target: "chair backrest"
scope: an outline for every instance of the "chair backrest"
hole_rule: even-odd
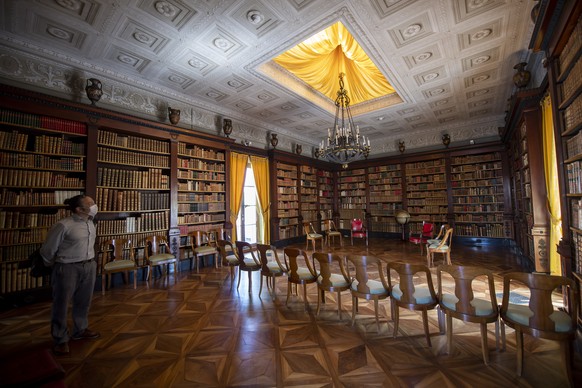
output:
[[[214,231],[207,231],[197,230],[189,233],[191,246],[193,249],[197,247],[206,246],[216,246],[211,243],[215,243],[217,239]]]
[[[445,233],[442,239],[439,244],[438,243],[437,249],[441,249],[445,247],[446,246],[448,250],[450,250],[452,245],[452,242],[453,228],[449,228]]]
[[[280,260],[277,253],[276,247],[266,244],[256,244],[257,249],[259,253],[259,257],[261,264],[262,269],[260,270],[264,273],[269,273],[270,271],[268,266],[269,260],[269,252],[272,252],[272,256],[279,267],[283,272],[287,272],[287,269]]]
[[[396,279],[402,295],[398,301],[400,305],[404,305],[411,309],[415,306],[421,305],[415,295],[417,286],[426,286],[430,295],[431,302],[426,304],[436,305],[437,299],[433,284],[430,270],[426,265],[422,264],[407,263],[401,262],[389,262],[388,267],[387,274],[390,292],[396,286],[394,280]],[[424,294],[423,299],[427,296]],[[396,275],[395,279],[392,275]]]
[[[236,241],[235,243],[237,250],[237,257],[239,261],[239,265],[242,270],[244,270],[249,267],[245,261],[245,255],[250,255],[255,264],[260,266],[261,264],[260,260],[256,258],[255,254],[250,243],[242,241]]]
[[[426,238],[432,238],[434,233],[434,224],[432,223],[423,221],[423,224],[421,233],[421,237]]]
[[[357,293],[364,295],[371,295],[371,290],[368,284],[370,280],[380,280],[387,292],[389,286],[384,275],[382,261],[378,258],[374,256],[370,256],[348,255],[346,258],[348,263],[347,270],[348,276],[357,281]]]
[[[454,294],[458,300],[455,306],[455,312],[464,315],[476,316],[476,308],[471,303],[475,297],[474,292],[475,280],[479,278],[486,279],[488,298],[491,302],[492,313],[488,316],[482,317],[496,317],[498,314],[498,307],[496,297],[494,282],[494,276],[492,272],[484,268],[472,266],[450,265],[439,265],[437,268],[437,282],[439,303],[443,301],[443,273],[448,273],[454,282]],[[485,299],[483,296],[481,299]]]
[[[351,230],[354,231],[359,232],[364,230],[364,227],[362,219],[353,219],[351,222]]]
[[[151,236],[147,236],[144,243],[144,253],[146,260],[150,256],[155,254],[162,253],[162,247],[166,247],[163,249],[168,249],[168,244],[167,240],[165,236],[157,235],[153,235]]]
[[[305,265],[313,276],[317,276],[309,261],[309,257],[304,250],[296,248],[284,248],[284,255],[285,267],[288,268],[288,275],[289,281],[294,282],[301,282],[300,276],[298,274],[298,270],[300,266],[298,261],[301,256],[305,263]]]
[[[332,272],[332,267],[336,262],[339,267],[340,273],[349,285],[351,282],[345,263],[345,258],[336,254],[319,252],[314,252],[312,256],[314,270],[318,273],[318,277],[321,279],[319,283],[322,288],[329,289],[333,287],[332,279],[333,270]],[[318,266],[315,265],[317,261]],[[317,271],[318,267],[320,271]]]
[[[446,232],[450,227],[450,225],[448,224],[442,224],[439,230],[439,232],[435,239],[440,240],[444,237],[444,235]]]
[[[505,274],[503,281],[503,297],[500,312],[503,316],[507,311],[509,305],[511,292],[513,283],[526,287],[530,290],[529,308],[533,314],[529,317],[529,323],[528,328],[545,332],[556,332],[555,321],[550,318],[555,310],[552,301],[552,294],[558,288],[560,288],[568,293],[567,313],[571,316],[570,332],[576,331],[576,326],[578,303],[578,293],[575,281],[567,277],[517,272]]]
[[[222,264],[225,265],[229,265],[229,263],[226,258],[227,256],[232,254],[233,255],[238,258],[238,254],[233,245],[230,241],[226,240],[218,239],[217,242],[217,247],[222,260]]]
[[[104,259],[102,263],[103,265],[108,262],[122,260],[130,260],[134,261],[134,251],[132,242],[130,239],[120,238],[106,240],[102,245],[103,257]]]
[[[303,223],[304,233],[309,236],[310,235],[317,234],[311,222],[305,222]]]

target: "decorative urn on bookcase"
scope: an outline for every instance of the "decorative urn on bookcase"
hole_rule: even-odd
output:
[[[232,120],[230,119],[223,119],[223,131],[226,137],[229,138],[230,134],[231,134],[233,129],[232,124]]]
[[[278,140],[277,135],[276,133],[271,133],[271,137],[270,142],[274,149],[277,145],[278,144]]]
[[[92,104],[92,105],[96,105],[96,102],[98,102],[102,96],[103,94],[101,81],[95,78],[88,78],[85,90],[88,97]]]
[[[519,88],[523,88],[523,87],[527,86],[531,78],[531,73],[527,70],[525,70],[526,62],[521,62],[514,66],[514,69],[518,70],[517,71],[514,75],[513,77],[513,81],[515,85]]]
[[[174,109],[170,107],[168,107],[168,114],[171,124],[176,125],[180,120],[180,115],[181,111],[177,109]]]

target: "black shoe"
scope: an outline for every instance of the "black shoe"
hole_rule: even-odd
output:
[[[96,339],[100,337],[100,333],[98,332],[92,331],[88,329],[86,329],[81,333],[73,336],[72,338],[73,340],[92,339]]]
[[[66,355],[70,353],[69,347],[67,342],[66,342],[55,345],[53,348],[53,353],[56,355]]]

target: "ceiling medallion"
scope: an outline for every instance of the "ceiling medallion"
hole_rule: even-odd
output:
[[[248,21],[252,24],[257,25],[263,22],[265,18],[263,14],[259,11],[254,10],[250,10],[247,14],[246,16]]]

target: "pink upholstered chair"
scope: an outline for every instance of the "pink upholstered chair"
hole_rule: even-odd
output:
[[[366,244],[367,247],[368,245],[368,234],[366,228],[363,223],[363,219],[353,219],[351,222],[351,245],[353,245],[353,239],[356,238],[365,238]]]
[[[423,255],[424,250],[424,246],[427,244],[428,240],[433,238],[434,234],[434,224],[432,223],[423,221],[422,229],[419,233],[411,234],[409,238],[409,241],[414,244],[419,245],[421,250],[421,255]]]

